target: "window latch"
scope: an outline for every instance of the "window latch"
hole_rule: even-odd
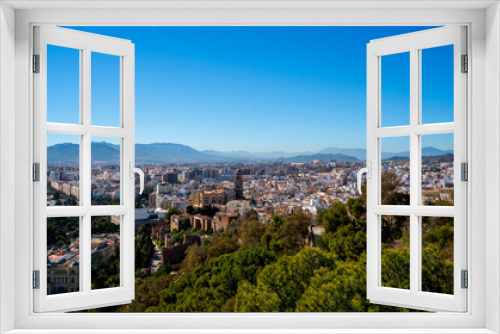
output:
[[[361,168],[357,173],[357,186],[359,194],[362,194],[362,176],[365,172],[367,175],[367,179],[371,178],[371,162],[366,162],[366,166],[365,168]]]
[[[130,178],[134,179],[135,175],[134,175],[135,173],[139,174],[140,188],[139,194],[142,194],[144,190],[144,173],[140,168],[136,168],[133,163],[132,160],[129,164]]]

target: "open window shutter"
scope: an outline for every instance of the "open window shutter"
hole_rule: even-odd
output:
[[[34,219],[34,256],[33,287],[35,312],[62,312],[129,303],[134,297],[134,211],[135,189],[132,169],[134,163],[134,45],[130,41],[61,28],[40,26],[34,28],[33,82],[34,96]],[[93,178],[92,137],[105,137],[116,141],[114,163],[119,172],[113,175],[115,203],[92,203]],[[90,120],[106,107],[92,111],[93,106],[91,93],[97,96],[102,86],[96,86],[93,93],[92,75],[105,67],[92,66],[92,62],[102,57],[114,57],[117,77],[115,90],[117,117],[115,127],[97,126]],[[64,120],[48,120],[48,86],[54,84],[54,73],[64,73],[65,68],[75,74],[77,91],[75,101],[78,116],[73,124],[65,124]],[[72,147],[79,147],[76,161],[71,168],[62,163],[55,172],[48,170],[48,136],[70,135],[77,139]],[[92,282],[97,274],[105,275],[105,271],[93,272],[96,264],[104,265],[113,258],[115,275],[108,278],[104,277],[105,284],[98,286]],[[47,50],[59,47],[75,57],[76,61],[69,65],[64,61],[58,63],[47,59],[53,55]],[[59,194],[71,199],[70,205],[60,205],[55,198],[48,199],[48,191],[58,186],[65,187]],[[51,107],[63,104],[66,92],[55,92],[51,89]],[[101,216],[100,224],[115,224],[110,233],[96,228],[93,220]],[[62,179],[60,170],[69,170],[77,176]],[[68,82],[56,82],[59,88],[73,83]],[[62,159],[71,152],[64,151]]]
[[[461,164],[467,163],[467,121],[466,117],[467,103],[467,64],[466,27],[453,26],[433,29],[371,41],[367,46],[367,161],[371,163],[371,176],[367,181],[367,297],[371,303],[433,311],[466,311],[467,289],[463,286],[467,268],[467,182],[461,179]],[[453,122],[431,124],[422,122],[422,90],[425,83],[422,79],[422,55],[425,50],[445,46],[452,48],[450,59],[453,67]],[[422,136],[437,134],[454,134],[453,166],[454,188],[454,206],[423,205],[422,192]],[[382,98],[383,93],[382,80],[383,71],[382,58],[386,56],[409,52],[409,83],[410,91],[409,104],[410,120],[409,125],[386,127],[382,126],[383,107]],[[410,197],[409,202],[402,205],[385,205],[382,201],[382,140],[390,137],[402,137],[410,143],[409,172]],[[447,261],[445,267],[432,267],[432,260],[428,257],[430,250],[423,246],[423,236],[424,230],[423,223],[429,217],[453,219],[452,236],[452,261]],[[384,217],[404,216],[407,220],[406,231],[409,245],[398,245],[399,254],[409,254],[409,261],[400,258],[390,258],[385,248],[383,240]],[[445,272],[445,268],[449,269],[450,281],[446,292],[430,288],[429,271],[437,277]],[[407,266],[409,284],[405,284],[398,267]],[[397,283],[387,284],[387,277]]]

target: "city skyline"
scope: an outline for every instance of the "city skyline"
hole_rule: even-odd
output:
[[[431,28],[427,27],[69,27],[74,29],[132,40],[136,47],[136,143],[180,143],[200,150],[235,151],[242,150],[250,152],[279,151],[289,152],[318,151],[326,147],[355,148],[364,149],[366,145],[366,44],[371,40]],[[93,71],[93,125],[116,125],[117,102],[110,98],[116,94],[117,77],[112,56],[96,55]],[[406,59],[395,59],[385,72],[393,83],[387,85],[387,113],[393,122],[405,125],[405,114],[400,107],[408,98],[407,85],[397,84],[406,79],[399,68],[406,66]],[[438,80],[428,81],[429,93],[423,92],[423,101],[434,101],[425,109],[424,122],[435,122],[453,114],[453,93],[434,92],[454,78],[447,72]],[[49,88],[48,107],[53,122],[66,113],[68,105],[78,100],[78,89],[68,85],[57,89],[57,98]],[[52,66],[49,59],[49,86],[72,64]],[[451,140],[438,139],[432,146],[446,150],[454,148]],[[395,152],[408,150],[403,144],[395,142],[385,150]],[[423,64],[428,68],[443,66],[424,59]],[[47,141],[49,145],[65,141]],[[55,76],[51,80],[50,71],[56,71]],[[447,50],[437,50],[445,54]]]

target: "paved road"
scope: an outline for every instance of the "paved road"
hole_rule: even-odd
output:
[[[162,257],[161,252],[158,248],[156,244],[156,243],[153,242],[153,243],[155,247],[153,256],[152,261],[151,268],[151,272],[156,272],[162,264]]]

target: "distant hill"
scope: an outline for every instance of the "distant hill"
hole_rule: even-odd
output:
[[[454,154],[452,153],[448,153],[440,156],[423,156],[422,158],[422,162],[425,163],[429,163],[448,162],[454,162]]]
[[[63,144],[58,144],[51,146],[47,147],[47,161],[50,163],[77,163],[79,160],[79,145],[75,144],[67,143],[61,143]]]
[[[453,150],[442,150],[432,147],[425,147],[423,148],[422,149],[422,156],[425,157],[442,156],[448,154],[454,155],[453,154]],[[383,161],[384,160],[397,160],[408,159],[410,155],[410,151],[400,152],[385,152],[383,151],[381,155]]]
[[[301,152],[288,152],[282,151],[260,152],[236,151],[225,152],[223,151],[206,150],[201,152],[214,156],[217,156],[233,158],[237,158],[253,160],[268,160],[284,158],[297,156],[304,155],[311,155],[316,153],[309,151]]]
[[[446,153],[446,154],[434,156],[422,156],[422,162],[425,163],[432,163],[449,162],[453,162],[454,160],[454,154],[452,153]],[[386,159],[382,159],[385,161],[408,161],[409,157],[394,156]]]
[[[321,160],[327,162],[331,160],[342,161],[366,161],[366,149],[345,149],[330,147],[317,152],[284,152],[280,151],[264,152],[254,152],[240,151],[224,152],[207,150],[199,151],[186,145],[171,143],[155,143],[151,144],[135,144],[136,162],[169,163],[221,163],[254,161],[255,162],[311,162],[315,160]],[[50,163],[76,163],[79,159],[79,145],[68,143],[52,145],[47,148],[47,158]],[[92,162],[117,162],[120,158],[120,146],[104,142],[91,142]],[[453,151],[445,151],[431,147],[426,147],[422,149],[423,156],[427,157],[453,154]],[[408,159],[410,152],[382,152],[382,159],[386,160],[390,158]]]
[[[324,162],[328,162],[332,160],[339,161],[354,161],[352,162],[360,161],[356,157],[344,155],[345,154],[314,154],[312,155],[303,155],[292,157],[275,159],[275,161],[280,162],[294,163],[305,162],[311,162],[315,160],[320,160]]]
[[[118,145],[105,142],[91,142],[91,156],[92,162],[120,162],[120,146]]]
[[[152,144],[136,144],[135,148],[136,152],[136,161],[145,162],[160,162],[187,163],[210,162],[226,161],[227,159],[220,157],[216,157],[199,151],[192,148],[192,147],[180,144],[166,143],[156,143]]]
[[[328,147],[318,152],[318,153],[323,154],[340,154],[354,157],[361,161],[365,161],[366,159],[366,150],[364,149],[346,149],[334,147]]]
[[[435,156],[441,156],[447,154],[454,154],[453,150],[442,150],[432,147],[423,147],[422,150],[422,156],[428,157]],[[382,159],[386,159],[392,157],[398,156],[399,157],[407,157],[411,156],[409,151],[404,151],[406,152],[399,152],[395,153],[389,152],[382,152]]]
[[[63,143],[47,147],[47,161],[50,163],[77,163],[79,160],[79,144]],[[92,142],[91,147],[92,162],[118,162],[120,159],[120,150],[119,145],[116,145],[104,142]]]

